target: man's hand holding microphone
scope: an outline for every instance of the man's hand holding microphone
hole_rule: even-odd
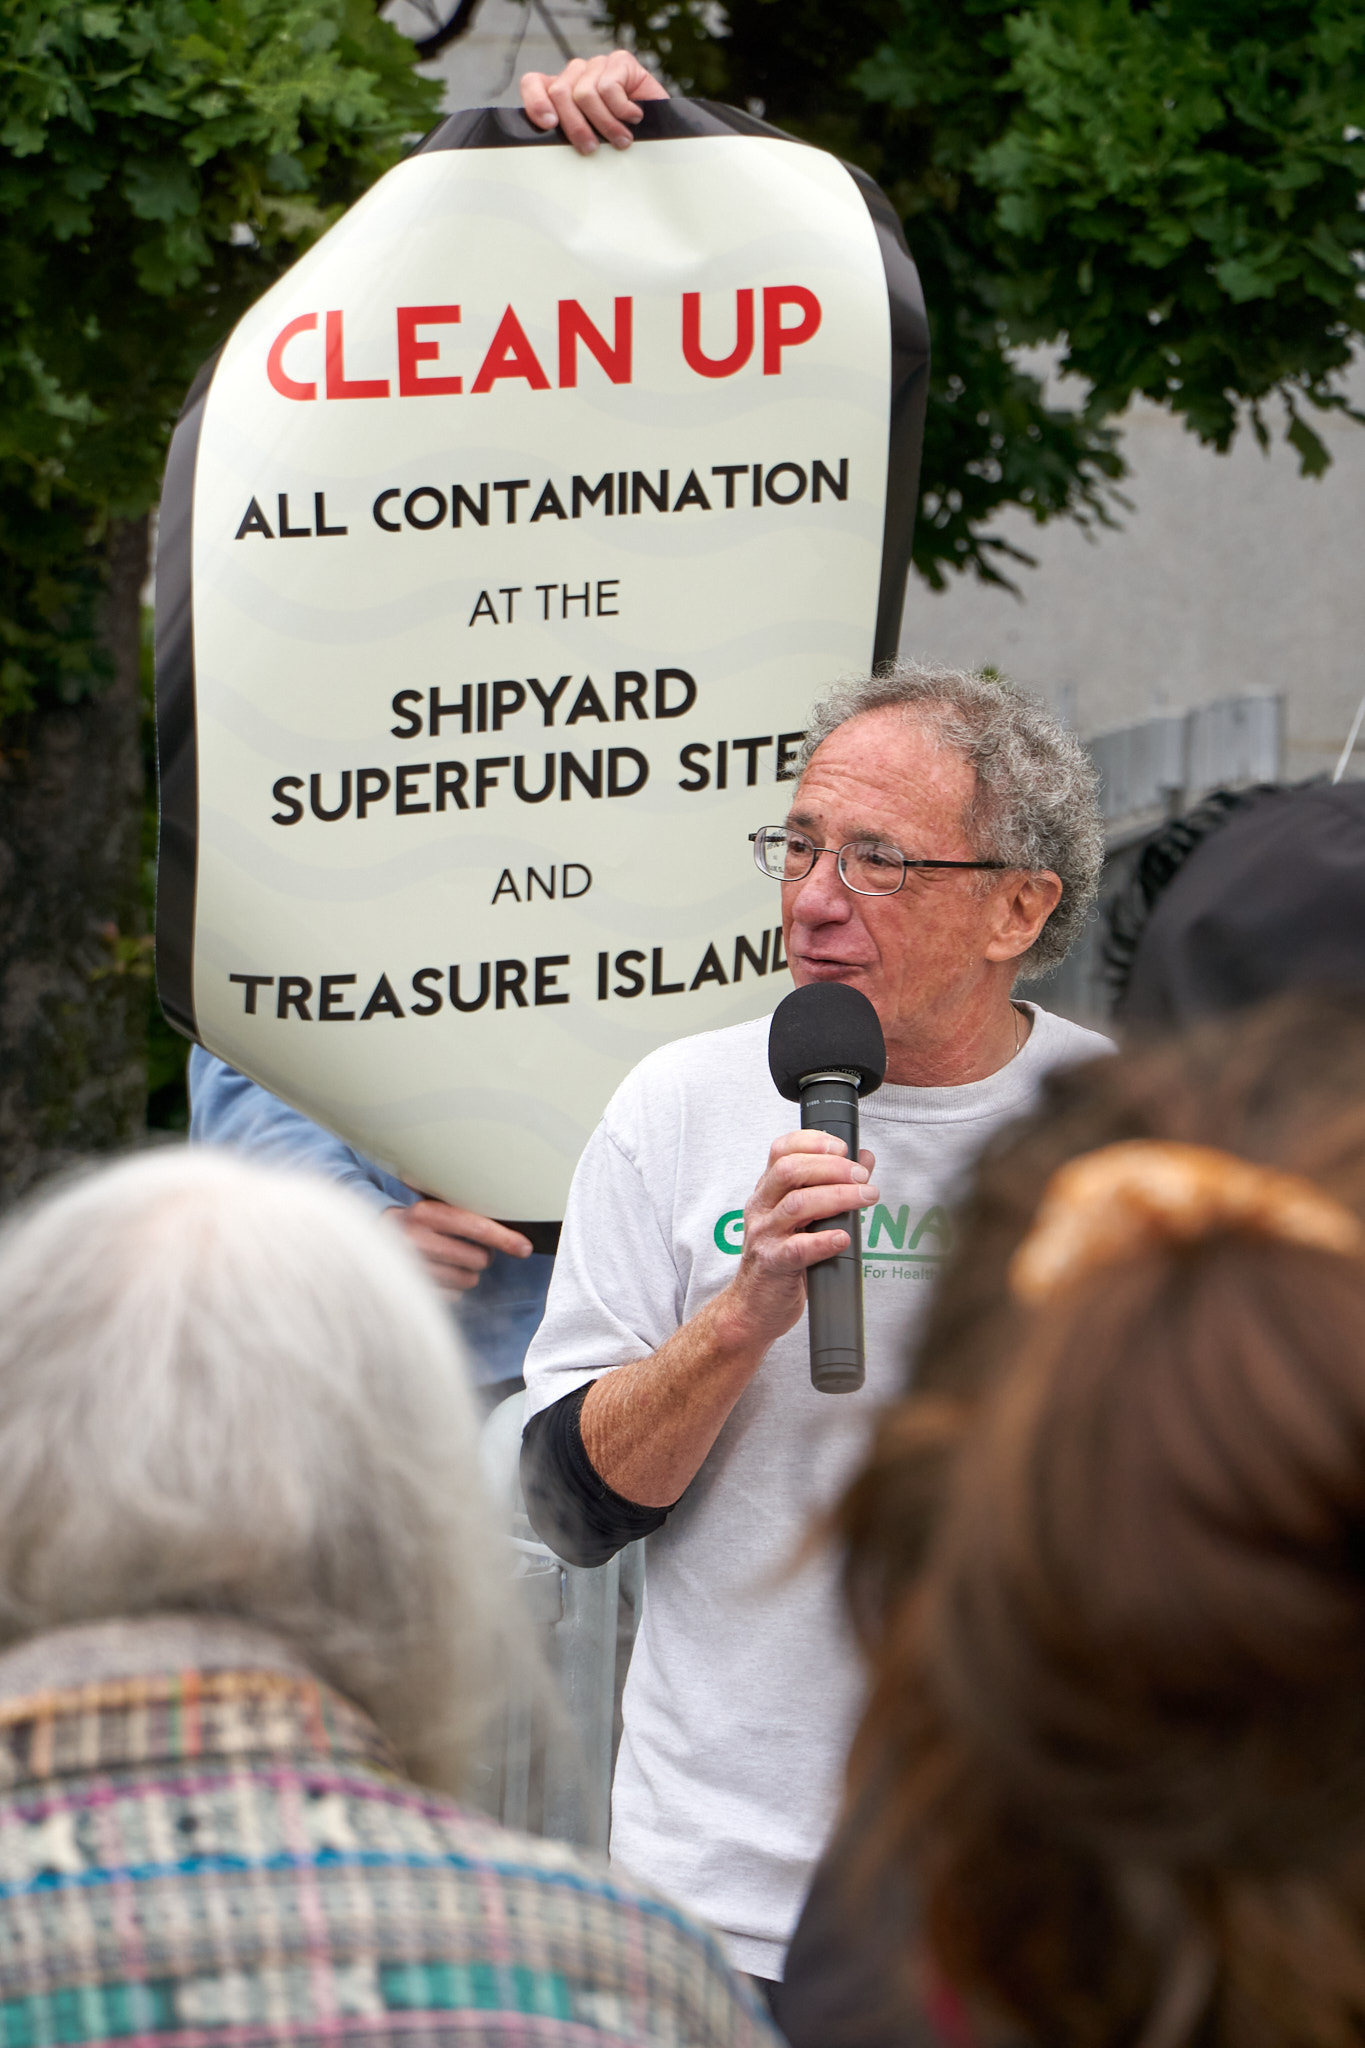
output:
[[[866,1149],[850,1160],[844,1141],[819,1129],[802,1129],[783,1134],[770,1148],[768,1164],[745,1209],[743,1247],[739,1270],[714,1307],[726,1306],[725,1320],[737,1343],[752,1342],[761,1354],[797,1323],[807,1307],[807,1277],[810,1267],[850,1249],[850,1235],[841,1223],[823,1229],[818,1226],[879,1200],[879,1190],[871,1181],[875,1155]]]
[[[862,1382],[860,1213],[880,1196],[871,1179],[874,1158],[818,1124],[830,1120],[856,1132],[856,1098],[881,1083],[887,1057],[876,1012],[862,994],[838,983],[798,988],[778,1006],[770,1036],[770,1065],[780,1093],[802,1102],[804,1128],[781,1135],[770,1147],[768,1165],[746,1206],[741,1265],[733,1280],[653,1354],[594,1381],[579,1416],[583,1445],[595,1469],[613,1491],[642,1506],[671,1506],[685,1491],[766,1353],[812,1307],[812,1379],[830,1391],[852,1390]],[[833,1333],[834,1371],[821,1375],[820,1343]],[[832,1117],[823,1105],[830,1095],[841,1097]]]

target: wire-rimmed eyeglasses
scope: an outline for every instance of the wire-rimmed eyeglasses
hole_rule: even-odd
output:
[[[1000,861],[969,861],[913,858],[884,843],[867,840],[849,841],[837,849],[817,846],[807,835],[789,828],[767,827],[749,835],[758,869],[769,878],[782,882],[802,880],[810,874],[821,854],[835,854],[840,878],[853,893],[880,895],[896,893],[903,887],[908,869],[1002,869],[1010,864]]]

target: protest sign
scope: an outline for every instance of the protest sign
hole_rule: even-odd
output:
[[[383,179],[243,318],[190,394],[168,461],[157,568],[158,716],[163,791],[157,965],[163,1006],[182,1030],[418,1187],[507,1219],[557,1219],[578,1154],[615,1085],[654,1045],[765,1013],[787,988],[778,890],[755,871],[748,835],[785,816],[807,708],[825,684],[895,652],[913,519],[928,361],[922,298],[891,207],[859,173],[732,110],[678,100],[648,104],[633,147],[584,158],[507,109],[456,115]]]

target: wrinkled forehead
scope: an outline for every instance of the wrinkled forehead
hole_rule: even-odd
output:
[[[853,837],[869,832],[890,836],[929,829],[965,833],[976,788],[976,770],[960,750],[944,741],[930,706],[909,708],[891,707],[861,714],[840,724],[813,752],[792,794],[787,823],[802,826],[837,826]]]

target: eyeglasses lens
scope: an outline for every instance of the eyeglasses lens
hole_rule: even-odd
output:
[[[756,845],[760,866],[767,875],[780,881],[801,879],[810,871],[814,856],[813,844],[804,836],[779,829],[767,829],[760,835]]]
[[[848,887],[859,893],[875,895],[896,893],[903,884],[907,865],[896,848],[873,842],[852,842],[840,851],[839,870]],[[758,866],[772,879],[797,882],[810,874],[817,858],[817,847],[806,835],[781,828],[767,828],[758,835],[754,844]]]
[[[905,873],[905,862],[897,849],[871,842],[854,842],[843,850],[840,866],[848,886],[861,893],[872,894],[894,893],[901,888]]]

